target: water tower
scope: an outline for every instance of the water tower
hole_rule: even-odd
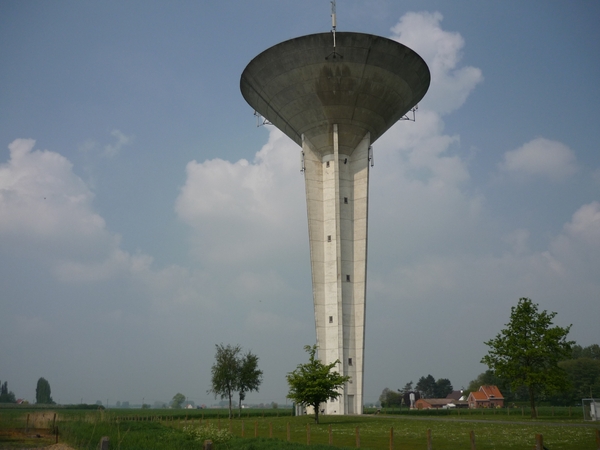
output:
[[[422,58],[411,49],[393,40],[368,34],[349,32],[336,32],[334,15],[333,32],[303,36],[280,43],[262,52],[251,61],[242,73],[240,86],[243,97],[259,114],[282,131],[302,148],[302,168],[305,179],[316,332],[319,358],[326,364],[339,359],[339,372],[352,378],[344,388],[343,395],[325,405],[325,414],[361,414],[363,409],[363,387],[367,246],[367,235],[369,170],[372,162],[372,145],[383,133],[415,107],[425,94],[430,84],[430,72]]]

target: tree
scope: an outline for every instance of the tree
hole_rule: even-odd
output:
[[[402,394],[394,391],[386,387],[382,392],[379,398],[380,403],[383,408],[387,408],[391,407],[400,406],[402,401]]]
[[[0,403],[16,403],[16,400],[15,395],[12,391],[8,391],[7,383],[5,380],[4,384],[0,383]]]
[[[215,397],[219,396],[223,399],[227,398],[229,402],[229,418],[232,419],[232,396],[238,387],[238,378],[240,366],[238,355],[241,350],[239,345],[233,346],[229,345],[217,344],[216,349],[215,362],[211,369],[212,376],[211,381],[211,389],[207,391],[214,393]]]
[[[568,380],[566,372],[557,364],[571,355],[571,347],[575,342],[566,340],[571,326],[565,327],[552,326],[556,312],[538,312],[538,305],[527,298],[521,298],[516,307],[511,308],[510,320],[506,327],[494,338],[484,343],[490,348],[487,355],[482,358],[481,362],[487,365],[497,376],[509,380],[513,389],[522,386],[527,386],[532,418],[536,418],[537,414],[535,409],[536,395],[564,390],[568,387]]]
[[[449,379],[441,378],[436,381],[435,388],[435,398],[445,398],[453,391],[453,387]]]
[[[434,377],[431,375],[429,373],[427,377],[421,377],[418,381],[416,385],[416,390],[420,392],[421,396],[424,398],[435,398],[436,384]]]
[[[241,410],[243,401],[247,392],[258,391],[260,385],[262,381],[263,372],[258,369],[258,357],[249,351],[238,361],[239,368],[238,373],[238,379],[236,384],[239,395],[239,417],[241,417]]]
[[[305,406],[312,406],[315,412],[315,423],[319,424],[319,405],[325,402],[329,399],[336,399],[342,394],[341,390],[346,382],[350,380],[350,376],[343,376],[333,370],[339,362],[339,359],[329,364],[324,364],[316,357],[317,345],[309,346],[308,345],[303,348],[309,353],[309,362],[304,364],[299,364],[293,372],[288,373],[286,377],[290,390],[287,397],[296,403]]]
[[[51,396],[51,390],[49,382],[45,378],[41,377],[37,382],[36,393],[36,404],[55,404]]]
[[[182,394],[180,393],[176,393],[178,394],[175,394],[171,402],[171,407],[175,409],[181,409],[184,401],[185,401],[186,397]]]
[[[413,382],[411,379],[411,381],[405,384],[405,385],[399,392],[404,395],[404,394],[412,392],[414,388],[413,387]]]
[[[586,358],[600,360],[600,345],[594,344],[587,347],[582,347],[579,345],[573,345],[571,359]]]

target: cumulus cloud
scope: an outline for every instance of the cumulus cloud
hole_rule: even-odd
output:
[[[17,236],[27,236],[37,239],[52,238],[66,244],[73,242],[69,246],[86,244],[77,238],[86,238],[104,233],[105,221],[91,209],[93,195],[82,180],[72,172],[72,164],[60,154],[45,150],[33,150],[36,141],[29,139],[17,139],[9,145],[10,154],[8,162],[0,165],[0,232],[7,233]]]
[[[3,257],[7,259],[27,252],[30,266],[36,261],[41,262],[58,282],[87,286],[119,280],[137,291],[144,291],[150,301],[178,301],[185,296],[182,289],[176,286],[191,286],[195,283],[187,270],[171,267],[160,271],[152,268],[153,258],[142,253],[132,255],[121,248],[119,235],[109,231],[103,218],[94,210],[93,203],[94,196],[87,186],[73,171],[73,164],[59,153],[47,150],[35,150],[35,141],[31,139],[17,139],[9,145],[10,152],[8,161],[0,165],[0,237],[3,241]]]
[[[525,179],[529,177],[540,177],[549,179],[555,181],[560,181],[565,179],[576,173],[578,169],[575,154],[572,150],[563,143],[539,137],[525,144],[517,149],[506,152],[502,161],[499,165],[499,169],[504,173],[513,175],[521,179]]]
[[[250,261],[272,257],[274,249],[284,250],[296,245],[300,236],[306,236],[303,178],[300,172],[300,148],[275,128],[271,128],[268,141],[250,162],[244,159],[234,162],[215,159],[202,162],[192,161],[186,167],[187,179],[177,199],[175,208],[179,217],[191,227],[196,245],[195,250],[198,256],[216,262],[233,262]]]
[[[462,105],[475,86],[483,81],[483,76],[481,70],[472,66],[458,67],[460,61],[462,57],[462,50],[465,44],[460,33],[444,31],[440,24],[443,19],[442,13],[436,12],[432,13],[424,12],[412,12],[404,15],[392,29],[392,38],[414,50],[425,60],[429,67],[431,74],[431,86],[423,101],[421,106],[432,109],[441,114],[445,114],[457,109]]]

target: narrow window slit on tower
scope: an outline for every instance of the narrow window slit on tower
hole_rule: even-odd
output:
[[[332,241],[332,239],[331,235],[328,235],[327,237],[327,241],[330,242]]]
[[[350,279],[350,275],[348,275],[350,274],[346,275],[346,281],[348,281],[349,283]]]
[[[328,160],[326,163],[326,167],[329,168],[330,167],[330,163]]]
[[[333,316],[329,316],[329,323],[333,323]]]
[[[344,203],[347,204],[348,204],[348,197],[344,197]]]
[[[353,364],[352,358],[348,358],[348,365],[350,366],[354,365]]]
[[[347,164],[348,159],[346,157],[344,160],[344,164]]]

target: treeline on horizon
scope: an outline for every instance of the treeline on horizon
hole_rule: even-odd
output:
[[[557,406],[573,406],[578,404],[585,398],[600,397],[600,345],[593,344],[586,347],[579,345],[573,345],[570,358],[559,362],[559,366],[566,372],[570,383],[570,388],[563,392],[559,392],[549,395],[541,395],[539,401],[545,404]],[[421,398],[444,398],[455,390],[449,380],[445,378],[435,379],[431,374],[425,377],[421,377],[413,389],[413,381],[409,382],[401,389],[394,391],[386,387],[380,396],[379,401],[382,407],[397,407],[408,404],[405,398],[409,392],[417,392]],[[462,391],[466,399],[471,392],[476,391],[483,385],[496,385],[504,396],[504,404],[524,402],[528,400],[528,394],[526,386],[513,390],[510,381],[499,377],[491,370],[486,370],[469,383],[468,388]]]

